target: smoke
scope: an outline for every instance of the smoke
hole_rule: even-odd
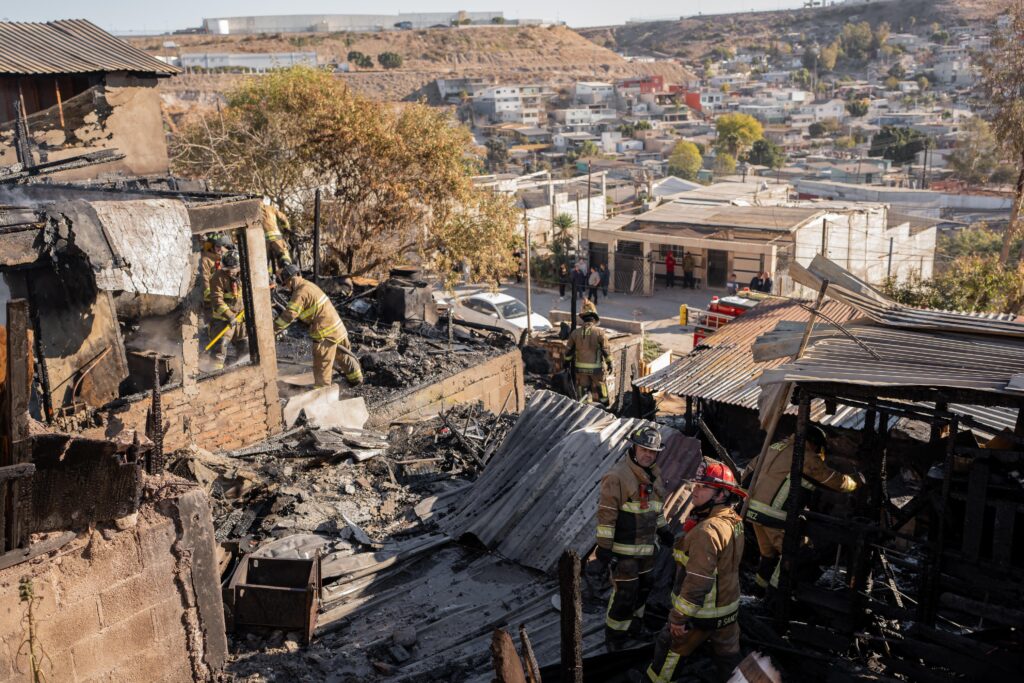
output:
[[[138,351],[153,351],[165,355],[181,358],[183,342],[181,317],[178,313],[168,315],[143,318],[136,325],[125,330],[124,339],[126,349]]]

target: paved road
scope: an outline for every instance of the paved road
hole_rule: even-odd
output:
[[[692,328],[683,328],[678,323],[680,304],[705,309],[713,295],[726,296],[725,290],[708,289],[694,290],[678,288],[671,289],[660,288],[650,297],[611,293],[607,299],[600,295],[597,304],[601,316],[648,322],[646,328],[649,336],[663,347],[679,353],[687,353],[692,350]],[[557,290],[533,287],[532,305],[534,312],[547,316],[551,310],[570,311],[570,301],[568,297],[560,301]],[[525,301],[525,287],[521,284],[505,284],[498,290]],[[459,290],[477,290],[476,286]]]

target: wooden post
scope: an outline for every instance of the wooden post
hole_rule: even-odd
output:
[[[29,423],[29,398],[32,373],[29,333],[30,326],[28,301],[24,299],[11,300],[7,305],[7,413],[2,417],[7,423],[9,439],[9,452],[4,454],[2,465],[16,465],[32,461],[28,439]],[[20,548],[27,548],[29,541],[29,528],[27,516],[31,500],[31,477],[25,477],[4,485],[10,487],[2,517],[6,524],[5,534],[6,547],[0,548],[0,552]]]
[[[759,478],[767,452],[774,440],[776,429],[788,403],[793,389],[792,383],[786,383],[780,386],[776,399],[769,408],[769,418],[766,428],[766,436],[751,479],[750,489],[753,489]],[[796,353],[791,357],[791,361],[799,359],[806,348],[816,320],[816,313],[821,307],[829,282],[826,278],[822,283],[799,347]],[[741,514],[745,519],[750,500],[748,496],[744,501]]]
[[[520,624],[519,628],[521,652],[521,658],[525,664],[527,683],[542,683],[539,665],[534,652],[526,629],[525,624]]]
[[[803,503],[802,471],[805,453],[806,433],[809,422],[810,404],[810,395],[804,390],[798,390],[799,408],[797,418],[790,475],[790,488],[786,508],[787,515],[781,560],[781,570],[779,584],[780,608],[780,618],[785,620],[788,615],[790,597],[793,586],[793,565],[801,543],[800,522],[799,517]]]
[[[532,299],[531,276],[530,251],[531,247],[529,224],[526,216],[524,213],[523,225],[524,223],[525,245],[525,276],[527,317],[526,326],[526,333],[527,341],[532,337]]]
[[[559,571],[561,606],[561,656],[560,681],[564,683],[583,683],[582,646],[582,608],[580,586],[580,559],[574,550],[566,550],[559,560]]]
[[[518,655],[511,637],[505,630],[496,628],[492,635],[491,652],[496,678],[496,683],[527,683]]]

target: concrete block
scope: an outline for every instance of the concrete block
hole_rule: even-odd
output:
[[[48,619],[38,622],[38,638],[48,652],[52,650],[66,649],[89,634],[97,632],[101,626],[98,602],[96,596],[89,596],[78,602],[70,605],[62,605],[60,611],[55,614]]]
[[[185,645],[183,616],[186,608],[180,595],[175,597],[166,599],[153,606],[152,613],[156,637],[161,640],[172,640],[180,643],[181,648]]]
[[[154,603],[178,594],[178,589],[175,583],[174,564],[170,563],[165,567],[154,565],[144,572],[133,576],[112,586],[100,593],[101,620],[104,627],[110,627],[133,616],[142,608],[145,608]]]
[[[134,653],[145,650],[153,643],[155,634],[151,615],[149,609],[145,609],[126,620],[122,621],[92,637],[78,643],[72,648],[75,670],[78,677],[87,679],[119,667],[120,663]]]
[[[177,534],[173,520],[164,517],[161,522],[136,529],[144,570],[154,566],[170,566],[173,571],[174,560],[171,549],[177,538]]]

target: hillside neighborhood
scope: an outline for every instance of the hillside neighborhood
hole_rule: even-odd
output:
[[[659,19],[625,18],[662,8],[550,7],[551,16],[524,17],[520,7],[315,14],[302,2],[247,16],[216,0],[202,7],[164,7],[174,26],[144,30],[139,7],[83,7],[76,18],[25,5],[0,22],[0,683],[199,682],[730,683],[1012,680],[1024,667],[1024,392],[1024,4],[1018,0],[803,0],[729,13],[730,3]]]

